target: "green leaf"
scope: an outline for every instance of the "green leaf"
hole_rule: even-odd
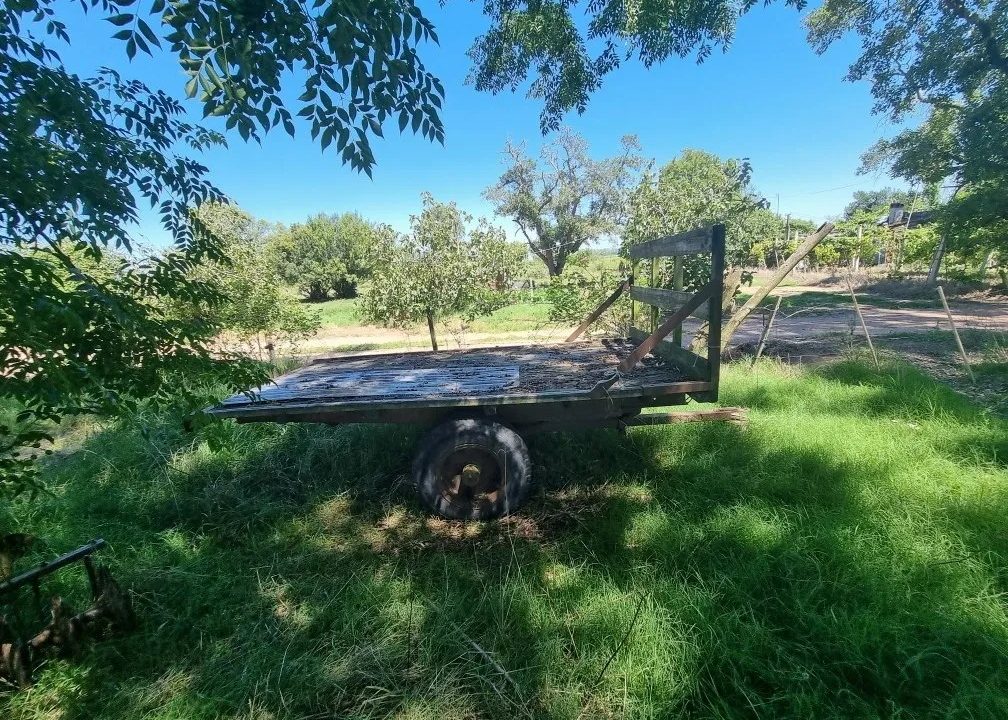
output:
[[[129,13],[123,13],[108,17],[106,20],[116,26],[122,27],[132,22],[134,18],[134,15]]]

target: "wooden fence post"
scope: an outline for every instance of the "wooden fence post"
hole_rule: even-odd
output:
[[[859,319],[862,328],[865,335],[877,369],[881,367],[869,332],[851,283],[848,277],[847,282],[852,298],[855,310]]]
[[[943,288],[940,284],[937,289],[944,308],[946,312],[956,343],[964,364],[971,380],[975,384],[975,378],[965,350],[960,338],[944,293]]]

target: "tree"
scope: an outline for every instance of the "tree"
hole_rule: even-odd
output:
[[[188,213],[192,207],[224,198],[206,178],[207,169],[189,155],[224,142],[224,136],[186,121],[181,103],[107,68],[91,79],[66,71],[56,48],[71,41],[54,0],[19,0],[0,7],[0,390],[0,399],[21,409],[15,421],[0,424],[0,492],[38,489],[33,460],[46,440],[45,424],[79,412],[118,415],[144,400],[154,403],[193,396],[191,378],[221,376],[234,386],[253,385],[266,377],[262,368],[239,359],[210,352],[220,329],[213,317],[183,318],[170,314],[171,301],[215,304],[225,301],[212,285],[193,280],[193,270],[203,261],[227,262],[219,241]],[[291,97],[288,74],[303,70],[306,78],[296,114],[308,122],[323,148],[334,142],[344,161],[368,173],[374,162],[368,137],[381,134],[382,122],[395,114],[399,125],[439,141],[443,136],[439,114],[444,88],[418,61],[417,42],[437,39],[429,22],[410,1],[370,3],[365,14],[352,2],[264,3],[200,0],[185,3],[83,0],[82,7],[97,20],[104,19],[129,58],[166,46],[186,71],[185,94],[200,99],[204,115],[219,117],[244,139],[259,138],[277,125],[294,134],[295,117],[284,98]],[[138,200],[154,206],[174,240],[172,250],[150,257],[115,257],[116,271],[108,277],[94,271],[112,247],[130,251]]]
[[[402,238],[387,238],[377,249],[374,279],[361,299],[360,312],[365,319],[387,325],[405,325],[426,320],[434,352],[438,350],[434,323],[450,314],[459,314],[467,320],[489,313],[507,304],[511,284],[521,265],[523,252],[507,241],[502,230],[482,220],[473,226],[471,216],[463,212],[453,203],[441,203],[425,192],[422,213],[411,218],[411,232]]]
[[[340,298],[356,297],[358,281],[369,276],[371,269],[371,248],[392,233],[391,227],[371,224],[356,214],[346,213],[338,216],[319,214],[276,234],[269,245],[269,252],[283,281],[295,287],[310,301],[317,302],[327,299],[331,290]]]
[[[784,231],[779,218],[766,209],[767,203],[751,187],[752,169],[747,159],[722,159],[706,151],[687,149],[660,169],[656,176],[649,173],[640,182],[629,201],[629,218],[624,235],[624,251],[632,245],[662,236],[683,232],[706,224],[726,223],[726,293],[734,294],[743,278],[744,268],[750,260],[754,244],[760,241],[777,237]],[[686,256],[685,287],[697,289],[709,279],[709,258]],[[667,286],[672,280],[672,267],[662,267],[660,281]]]
[[[1003,200],[1008,190],[1008,140],[1004,119],[1008,113],[1008,52],[1005,45],[1008,21],[1002,2],[987,3],[976,0],[912,0],[856,2],[849,0],[828,0],[808,18],[809,40],[820,53],[849,32],[858,35],[863,51],[846,75],[850,81],[869,80],[876,100],[875,112],[888,114],[897,123],[914,114],[925,115],[923,123],[877,143],[863,157],[863,169],[883,168],[913,184],[937,184],[948,180],[957,191],[952,200],[938,215],[940,235],[953,247],[974,248],[983,242],[1008,251],[1004,233],[987,231],[1008,223],[1008,210]],[[959,189],[970,190],[960,198]]]
[[[282,281],[266,251],[271,227],[233,205],[221,203],[207,203],[195,210],[193,214],[219,241],[227,262],[204,261],[195,267],[192,274],[193,280],[211,286],[224,298],[223,302],[209,306],[205,303],[179,304],[179,312],[197,315],[212,314],[216,324],[226,331],[216,338],[216,344],[266,361],[271,347],[283,354],[290,354],[296,351],[298,344],[316,333],[321,324],[320,315],[306,310],[304,306],[284,291]]]
[[[561,116],[572,109],[584,113],[591,94],[601,86],[605,76],[634,55],[648,68],[673,56],[686,57],[694,53],[698,62],[704,61],[717,48],[729,48],[739,16],[757,4],[752,0],[740,4],[726,0],[672,2],[663,0],[642,4],[604,0],[600,2],[539,2],[528,0],[484,0],[484,10],[491,22],[490,28],[476,40],[468,53],[474,65],[468,78],[477,89],[497,93],[507,89],[514,91],[533,74],[527,96],[544,101],[539,123],[544,132],[559,127]],[[805,6],[804,0],[786,0],[785,4],[799,9]]]
[[[624,221],[626,199],[644,163],[639,154],[640,147],[635,136],[626,136],[621,141],[622,153],[597,161],[589,155],[587,141],[565,128],[554,143],[542,146],[539,162],[526,155],[521,147],[508,143],[505,150],[507,167],[497,183],[485,192],[485,197],[493,203],[498,215],[511,218],[517,225],[532,252],[543,261],[551,278],[560,275],[569,256],[585,245],[604,236],[616,233]]]
[[[900,190],[893,188],[887,187],[873,190],[858,190],[853,193],[851,202],[844,209],[844,218],[849,219],[859,212],[868,212],[887,213],[891,203],[901,203],[908,209],[924,209],[921,203],[923,199],[919,194],[909,190]],[[874,217],[877,221],[879,215]]]

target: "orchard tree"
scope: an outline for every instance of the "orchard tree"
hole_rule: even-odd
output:
[[[939,230],[953,248],[972,250],[985,247],[1008,255],[1008,236],[1003,231],[1008,225],[1008,134],[1005,121],[1008,111],[1008,20],[1003,3],[974,0],[911,0],[855,2],[848,0],[828,0],[808,17],[809,40],[820,53],[847,34],[857,35],[863,52],[847,72],[848,81],[869,80],[876,101],[874,110],[898,123],[923,114],[924,122],[877,143],[863,158],[864,170],[883,168],[913,184],[951,184],[955,189],[952,200],[938,214]],[[936,271],[944,243],[940,243],[933,267]]]
[[[269,246],[269,252],[281,278],[288,284],[295,287],[309,300],[315,302],[326,300],[332,291],[337,298],[351,298],[357,296],[357,283],[370,275],[372,248],[392,233],[391,227],[372,224],[352,212],[337,216],[321,214],[276,233]]]
[[[631,135],[621,140],[622,151],[613,157],[596,160],[591,157],[585,139],[564,128],[554,143],[543,145],[538,162],[527,155],[522,148],[509,142],[505,150],[507,168],[496,184],[485,192],[485,197],[493,203],[498,215],[514,220],[532,252],[543,261],[551,278],[560,275],[569,256],[594,240],[619,232],[625,217],[626,200],[644,164],[637,139]]]
[[[213,321],[225,331],[217,339],[216,344],[264,360],[270,357],[270,347],[282,354],[294,354],[299,344],[316,333],[321,324],[318,313],[310,311],[284,290],[282,281],[267,253],[267,243],[273,228],[267,223],[257,220],[233,204],[207,203],[196,209],[192,216],[219,241],[226,262],[218,262],[206,260],[195,267],[192,274],[193,281],[207,284],[223,297],[223,301],[214,305],[203,303],[178,305],[180,313],[211,314]]]
[[[457,314],[468,320],[490,313],[507,304],[510,298],[510,288],[522,264],[524,252],[508,242],[502,230],[482,220],[473,225],[472,217],[452,203],[436,202],[430,194],[424,193],[422,213],[411,218],[411,232],[403,237],[385,239],[376,250],[375,272],[371,285],[362,297],[360,308],[364,319],[390,326],[402,326],[426,320],[433,350],[438,351],[435,323],[451,314]]]
[[[641,181],[629,200],[629,217],[624,235],[624,251],[632,245],[659,237],[679,233],[705,224],[726,223],[726,297],[733,297],[746,274],[744,269],[751,259],[754,246],[762,241],[779,237],[783,232],[783,225],[778,217],[767,210],[767,203],[751,186],[752,167],[746,159],[722,159],[715,155],[701,150],[688,149],[659,169],[657,175],[648,173]],[[695,290],[708,281],[710,261],[700,256],[686,256],[684,286]],[[663,269],[661,280],[665,285],[672,282],[672,268],[670,264]]]

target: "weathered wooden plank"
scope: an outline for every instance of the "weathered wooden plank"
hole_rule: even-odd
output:
[[[590,313],[580,325],[566,338],[565,342],[572,342],[582,335],[588,328],[593,323],[608,309],[631,284],[633,278],[626,278],[613,293],[600,303],[598,307]]]
[[[619,365],[619,371],[624,374],[631,370],[649,353],[676,327],[681,326],[682,322],[701,304],[712,297],[712,293],[715,286],[720,286],[723,281],[719,276],[718,281],[710,283],[683,306],[669,316],[658,329],[639,344]]]
[[[353,398],[393,396],[404,397],[428,397],[467,394],[486,394],[517,387],[519,383],[519,370],[517,366],[473,366],[436,368],[357,370],[311,375],[251,391],[256,402],[284,401],[307,396],[319,398]],[[249,400],[244,396],[235,396],[226,400],[222,404],[245,404]]]
[[[218,406],[206,409],[207,413],[218,417],[251,420],[269,420],[278,416],[293,421],[300,416],[323,416],[326,412],[341,413],[343,422],[354,422],[355,411],[367,413],[386,410],[392,412],[412,408],[489,407],[543,403],[564,403],[596,400],[589,390],[559,390],[520,394],[501,393],[483,396],[461,396],[457,397],[343,401],[307,400],[284,403],[254,403],[242,406]],[[643,403],[660,400],[664,396],[708,391],[711,387],[709,382],[685,380],[674,382],[622,388],[618,386],[609,392],[606,401],[629,399]]]
[[[695,254],[706,254],[711,252],[712,226],[705,226],[671,236],[659,238],[632,246],[628,249],[631,259],[640,259],[678,255]]]
[[[677,367],[693,379],[702,380],[708,380],[710,376],[710,367],[708,361],[702,357],[667,340],[663,340],[654,347],[651,352],[655,355],[673,363]],[[630,328],[629,337],[636,343],[642,343],[649,335],[637,328]]]
[[[692,298],[693,294],[689,292],[638,286],[633,286],[630,291],[631,297],[635,300],[666,310],[675,310],[684,305]],[[693,311],[692,316],[706,320],[709,310],[708,303],[704,302]]]
[[[745,425],[747,421],[747,412],[744,408],[734,407],[727,407],[711,410],[664,413],[649,413],[626,418],[623,423],[629,426],[647,426],[693,422],[716,421],[725,421],[740,425]]]

